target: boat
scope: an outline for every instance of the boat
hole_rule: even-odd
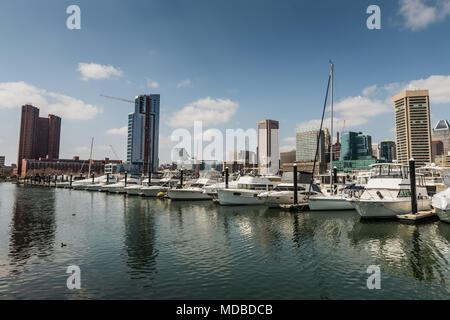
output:
[[[264,205],[265,201],[263,198],[259,198],[258,195],[263,192],[273,190],[277,185],[281,183],[281,177],[272,175],[260,176],[247,175],[239,177],[236,181],[236,187],[228,188],[223,188],[217,189],[218,198],[220,205]]]
[[[412,212],[411,201],[411,192],[409,176],[409,167],[405,165],[396,163],[379,163],[371,165],[371,176],[366,186],[364,191],[359,199],[354,198],[349,200],[362,218],[394,218],[398,215],[403,214],[407,214]],[[416,175],[418,179],[416,179],[417,208],[419,211],[431,209],[431,198],[428,194],[424,181],[424,177],[420,175]]]
[[[147,197],[154,197],[158,196],[158,194],[167,192],[170,188],[177,185],[179,182],[179,180],[175,178],[176,172],[172,171],[165,171],[163,174],[161,179],[156,179],[156,180],[152,178],[150,185],[144,186],[140,189],[140,195]]]
[[[100,190],[105,191],[111,193],[126,193],[126,192],[125,188],[129,186],[136,185],[140,183],[139,179],[135,178],[128,178],[126,183],[125,184],[125,179],[120,180],[119,182],[113,183],[114,184],[103,185]]]
[[[191,184],[184,188],[173,188],[169,189],[167,193],[169,198],[173,200],[210,200],[213,198],[208,194],[203,192],[203,187],[215,184],[222,179],[221,173],[215,170],[209,170],[200,172],[200,177]]]
[[[294,183],[280,183],[272,191],[262,192],[257,197],[263,199],[266,205],[270,208],[277,208],[281,205],[290,204],[294,203]],[[297,187],[297,198],[299,203],[304,202],[308,196],[314,196],[321,195],[322,193],[319,187],[315,184],[312,185],[311,191],[309,191],[309,184],[299,184]]]
[[[92,183],[92,182],[84,187],[84,190],[91,191],[99,191],[105,185],[113,184],[117,182],[117,180],[116,179],[112,177],[107,177],[109,176],[105,175],[98,178],[94,178],[94,183]]]
[[[440,192],[433,196],[432,200],[432,204],[435,209],[438,216],[441,221],[448,223],[450,223],[450,187],[445,190]]]
[[[431,196],[447,189],[450,185],[450,169],[448,168],[437,166],[433,163],[432,164],[428,164],[422,167],[417,168],[416,172],[424,176],[425,180],[425,185],[427,189],[429,195]]]

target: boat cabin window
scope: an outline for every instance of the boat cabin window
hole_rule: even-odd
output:
[[[238,188],[240,189],[257,190],[273,190],[273,185],[257,184],[238,184]]]
[[[399,198],[410,197],[411,195],[411,191],[408,189],[403,189],[399,190],[398,196]]]
[[[371,172],[371,178],[394,178],[407,179],[409,175],[408,172],[408,167],[404,166],[399,166],[397,165],[395,166],[387,164],[388,165],[381,165],[372,167]]]

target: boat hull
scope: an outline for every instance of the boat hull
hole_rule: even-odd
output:
[[[142,192],[142,188],[140,187],[134,187],[132,188],[125,188],[125,190],[127,194],[128,195],[132,195],[137,196],[141,194]]]
[[[158,194],[162,192],[165,192],[169,189],[164,187],[152,188],[145,187],[141,189],[141,195],[147,197],[157,197]]]
[[[437,214],[440,220],[447,223],[450,223],[450,210],[444,210],[437,208],[435,208]]]
[[[203,193],[203,190],[196,190],[176,189],[170,189],[168,192],[168,197],[172,200],[211,200],[212,198],[210,195]]]
[[[362,218],[396,218],[397,215],[402,214],[407,214],[412,212],[411,206],[411,202],[408,198],[408,200],[396,201],[374,201],[356,200],[352,202],[355,208]],[[424,200],[420,200],[416,203],[419,211],[423,210],[427,210],[431,209],[431,200],[428,199]]]
[[[235,189],[237,190],[227,189],[217,189],[219,204],[224,205],[265,205],[265,200],[257,197],[258,192],[252,191],[254,192]]]
[[[308,201],[309,207],[311,211],[325,211],[346,210],[354,210],[354,207],[351,202],[344,198],[337,198],[339,199],[331,198],[324,197],[322,198],[309,198]]]

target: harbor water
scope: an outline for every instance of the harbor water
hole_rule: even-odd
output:
[[[450,299],[450,224],[435,221],[414,225],[390,221],[362,221],[356,211],[293,213],[264,207],[220,206],[211,201],[181,202],[103,193],[0,183],[0,299]],[[69,290],[67,286],[67,268],[72,265],[79,266],[81,273],[81,289]],[[381,288],[371,290],[367,288],[368,266],[379,266],[381,273]]]

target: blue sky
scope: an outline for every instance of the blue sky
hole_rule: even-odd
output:
[[[2,44],[0,56],[0,154],[5,155],[7,164],[16,162],[19,127],[19,106],[28,102],[40,107],[43,117],[49,111],[62,116],[61,157],[88,156],[91,136],[95,137],[94,158],[114,157],[109,145],[125,160],[126,140],[123,128],[127,123],[127,114],[133,110],[133,104],[102,98],[101,94],[133,99],[136,94],[161,93],[161,161],[168,160],[171,145],[168,138],[175,128],[188,127],[194,119],[204,120],[206,128],[256,128],[257,119],[274,119],[280,121],[280,144],[284,151],[292,147],[296,129],[313,128],[320,117],[329,68],[328,59],[334,60],[336,75],[335,93],[337,128],[342,129],[344,119],[348,130],[357,130],[372,135],[374,141],[395,137],[391,97],[404,88],[430,89],[432,125],[440,118],[449,119],[450,93],[450,43],[448,36],[450,29],[450,0],[368,1],[263,1],[259,0],[125,1],[78,1],[44,0],[38,1],[6,0],[0,2],[0,32]],[[66,8],[73,3],[81,7],[81,30],[69,30],[66,26]],[[381,30],[369,30],[366,26],[366,9],[371,3],[381,7]]]

